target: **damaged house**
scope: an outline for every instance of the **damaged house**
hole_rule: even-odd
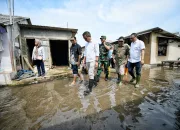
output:
[[[158,27],[157,27],[155,28],[154,28],[143,31],[137,33],[139,39],[143,41],[144,41],[146,47],[144,60],[146,65],[147,64],[154,65],[161,64],[162,61],[169,61],[178,60],[179,57],[180,59],[180,53],[179,55],[180,49],[180,36],[177,35],[173,33],[171,33]],[[130,45],[131,44],[130,37],[131,36],[126,36],[124,41]],[[114,42],[111,43],[113,44],[117,44],[118,42],[116,41]]]
[[[77,33],[77,29],[66,28],[54,27],[46,26],[32,25],[30,18],[23,17],[17,16],[14,17],[14,27],[10,24],[9,17],[9,15],[4,15],[0,14],[0,85],[11,81],[10,75],[11,73],[21,69],[32,69],[31,65],[32,63],[31,56],[32,58],[32,53],[34,45],[34,42],[36,38],[41,40],[41,41],[46,53],[45,54],[46,59],[45,64],[46,68],[50,68],[53,66],[69,66],[69,54],[70,56],[69,49],[72,43],[68,40]],[[12,39],[14,39],[14,44],[12,43]],[[16,53],[13,53],[13,49],[14,51]]]

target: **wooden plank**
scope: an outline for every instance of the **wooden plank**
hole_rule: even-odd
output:
[[[20,42],[21,46],[20,44],[21,48],[21,57],[23,69],[25,69],[25,67],[24,58],[22,57],[27,56],[27,48],[26,39],[23,37],[20,38]]]
[[[30,69],[34,72],[34,70],[32,66],[30,64],[27,58],[23,56],[23,58],[26,63]]]

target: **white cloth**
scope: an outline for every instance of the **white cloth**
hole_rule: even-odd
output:
[[[99,56],[99,44],[98,43],[90,42],[91,43],[86,43],[85,48],[85,52],[84,56],[86,57],[86,62],[90,62],[95,61],[96,56]]]
[[[41,46],[38,48],[38,56],[41,56],[42,58],[42,60],[46,60],[44,48]],[[33,50],[32,56],[32,60],[37,60],[37,57],[35,53],[36,49],[36,45]]]
[[[97,69],[95,67],[95,61],[91,61],[93,62],[86,62],[86,66],[88,70],[88,73],[89,79],[94,79],[95,74],[96,76]]]
[[[129,57],[128,61],[132,63],[136,63],[140,61],[141,61],[141,50],[145,49],[145,45],[144,42],[138,39],[136,41],[131,43],[130,53],[130,57]]]

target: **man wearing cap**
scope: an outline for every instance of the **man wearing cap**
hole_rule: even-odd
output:
[[[119,44],[115,45],[113,53],[113,56],[115,64],[116,72],[118,76],[118,78],[117,82],[121,87],[123,78],[125,71],[124,73],[125,69],[125,64],[127,64],[129,53],[130,48],[128,44],[124,44],[124,36],[123,38],[122,36],[117,39],[118,41],[118,43]]]
[[[76,37],[71,38],[70,40],[72,44],[71,48],[70,49],[70,60],[73,73],[73,78],[74,76],[73,81],[71,84],[72,85],[70,86],[75,85],[77,76],[81,77],[80,78],[80,82],[81,84],[83,80],[82,76],[78,73],[78,68],[80,64],[81,54],[82,54],[81,47],[77,42],[76,39]]]
[[[130,82],[134,82],[136,79],[135,88],[136,88],[140,87],[139,86],[141,75],[141,68],[144,63],[144,56],[145,50],[145,46],[144,42],[140,40],[137,38],[137,34],[136,33],[132,33],[130,37],[131,43],[130,56],[128,60],[128,69],[129,73],[132,77],[132,80],[131,78]],[[135,78],[134,71],[134,67],[136,70],[136,76]]]
[[[98,67],[97,75],[96,79],[97,77],[97,81],[98,83],[102,70],[102,65],[104,66],[105,74],[105,81],[109,80],[108,79],[109,72],[108,70],[109,64],[109,60],[108,53],[111,48],[112,48],[109,42],[108,44],[106,41],[106,36],[102,36],[100,37],[101,41],[101,44],[99,46],[99,52],[100,52],[99,56]]]
[[[85,46],[84,60],[84,64],[85,64],[88,70],[89,81],[88,90],[84,91],[84,94],[85,96],[89,94],[90,92],[91,94],[92,88],[95,84],[96,87],[97,84],[95,80],[94,79],[95,76],[97,71],[96,69],[98,66],[99,49],[99,45],[96,43],[92,42],[91,37],[91,36],[90,32],[86,31],[82,34],[84,39],[87,42]]]

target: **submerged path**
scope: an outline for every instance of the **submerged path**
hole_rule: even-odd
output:
[[[100,80],[98,87],[94,88],[92,93],[88,96],[84,97],[83,92],[87,84],[87,80],[82,84],[78,84],[75,86],[69,86],[72,79],[65,78],[67,79],[56,80],[49,82],[20,87],[6,87],[0,88],[0,130],[30,130],[28,129],[36,130],[40,129],[45,130],[174,130],[180,129],[180,87],[173,82],[179,82],[180,78],[180,69],[171,70],[167,68],[154,68],[152,69],[143,69],[142,79],[140,88],[136,89],[128,82],[129,78],[127,75],[124,80],[123,86],[119,87],[116,83],[116,75],[111,72],[111,77],[108,82],[104,81],[103,76]]]

